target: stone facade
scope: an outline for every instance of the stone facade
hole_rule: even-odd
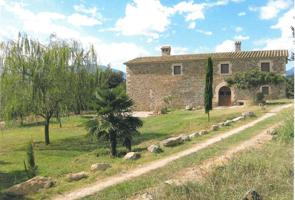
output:
[[[126,63],[127,81],[127,93],[135,101],[135,110],[151,111],[156,110],[164,104],[163,99],[165,96],[172,95],[172,106],[179,108],[183,108],[187,105],[199,106],[203,106],[203,98],[205,79],[205,72],[207,63],[207,59],[191,60],[180,60],[175,59],[172,61],[149,62],[133,63]],[[271,71],[281,74],[285,74],[286,57],[280,57],[246,58],[213,58],[213,64],[214,76],[213,84],[214,94],[213,101],[215,106],[218,105],[219,97],[218,91],[222,86],[226,86],[225,78],[239,72],[246,71],[260,66],[260,61],[270,61]],[[248,100],[252,98],[248,90],[239,90],[235,88],[231,88],[231,105],[235,104],[239,101]],[[276,86],[270,86],[270,93],[267,98],[272,99],[285,97],[285,86],[284,84]],[[224,75],[220,74],[220,63],[228,63],[230,67],[229,74]],[[173,75],[173,65],[182,65],[182,71],[181,75]]]

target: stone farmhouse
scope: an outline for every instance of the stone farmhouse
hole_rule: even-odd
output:
[[[228,106],[242,104],[251,98],[253,98],[247,90],[240,90],[228,87],[225,81],[225,78],[239,72],[250,70],[258,67],[261,71],[274,72],[285,75],[285,67],[287,62],[288,54],[288,50],[241,51],[241,41],[235,41],[235,52],[194,54],[180,55],[171,55],[171,46],[164,46],[161,48],[162,52],[162,56],[144,57],[139,57],[125,63],[127,75],[127,93],[135,101],[135,110],[148,111],[156,110],[163,105],[163,97],[172,95],[172,107],[184,108],[186,105],[197,106],[202,106],[205,81],[205,73],[208,57],[213,58],[213,68],[214,72],[213,77],[213,102],[214,106]],[[281,98],[285,97],[285,84],[279,85],[261,85],[260,90],[270,99]]]

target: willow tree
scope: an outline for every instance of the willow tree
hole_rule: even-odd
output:
[[[68,46],[64,43],[54,43],[45,48],[44,49],[38,58],[37,56],[35,69],[32,76],[33,82],[33,112],[37,115],[43,117],[45,122],[44,126],[45,143],[50,144],[49,130],[50,120],[56,113],[60,113],[64,110],[68,110],[67,109],[69,102],[68,94],[70,90],[70,85],[68,81],[69,74],[68,71],[70,54],[70,50]]]
[[[212,87],[213,83],[213,63],[211,57],[209,57],[208,60],[206,71],[206,79],[204,94],[204,103],[205,113],[209,114],[208,115],[208,121],[210,121],[210,115],[209,113],[211,109],[212,111],[212,107],[213,89]]]
[[[32,56],[35,52],[34,45],[35,47],[35,42],[29,39],[27,35],[23,35],[19,34],[17,41],[10,41],[6,43],[2,43],[1,48],[1,56],[4,61],[3,68],[1,74],[1,102],[0,106],[1,112],[1,116],[5,119],[20,119],[22,125],[25,116],[31,113],[32,93],[31,87],[32,85],[32,74],[34,63]]]

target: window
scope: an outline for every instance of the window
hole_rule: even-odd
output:
[[[261,88],[261,92],[265,95],[269,95],[269,86],[262,86]]]
[[[268,62],[261,62],[261,71],[266,72],[270,72],[270,63]]]
[[[229,64],[221,64],[220,66],[220,70],[221,74],[229,74]]]
[[[181,75],[181,65],[174,65],[173,68],[173,75]]]

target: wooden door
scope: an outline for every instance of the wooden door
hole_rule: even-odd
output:
[[[221,87],[219,91],[219,100],[218,105],[221,106],[231,106],[231,91],[229,87],[223,86],[225,87]]]

